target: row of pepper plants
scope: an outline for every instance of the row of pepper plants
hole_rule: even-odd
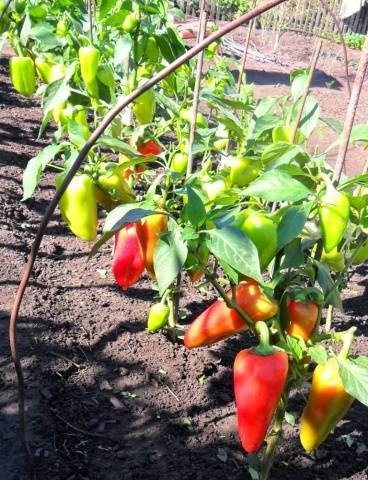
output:
[[[326,161],[327,153],[340,142],[340,138],[325,151],[311,146],[310,138],[331,127],[339,134],[343,128],[337,120],[321,117],[319,103],[309,93],[296,135],[292,131],[307,80],[308,70],[293,71],[289,93],[279,96],[254,99],[254,86],[243,82],[239,93],[227,59],[218,54],[218,44],[211,44],[206,51],[208,66],[201,83],[201,112],[197,114],[195,143],[189,144],[194,82],[194,63],[188,62],[145,93],[112,122],[106,133],[100,137],[58,204],[62,215],[74,236],[92,243],[91,256],[114,237],[112,272],[123,291],[129,288],[147,272],[160,299],[148,312],[148,332],[165,331],[174,342],[183,340],[186,349],[209,345],[236,333],[257,335],[259,345],[239,351],[234,362],[234,389],[240,440],[249,457],[252,478],[267,479],[284,419],[291,421],[287,409],[289,394],[310,384],[308,400],[300,420],[300,442],[308,454],[317,448],[345,415],[355,399],[368,405],[368,357],[349,354],[357,327],[342,331],[333,330],[333,309],[342,309],[341,290],[348,285],[352,267],[368,260],[368,176],[344,177],[337,184],[332,181],[332,169]],[[8,63],[14,90],[27,97],[37,96],[44,111],[39,133],[40,137],[51,124],[53,141],[28,163],[23,176],[23,202],[32,196],[45,170],[57,170],[56,187],[60,184],[91,132],[117,101],[185,52],[186,47],[173,23],[174,15],[182,15],[168,0],[101,0],[87,7],[83,1],[57,0],[49,2],[13,0],[1,23],[3,44],[9,42],[15,52]],[[220,297],[186,328],[177,322],[181,287],[190,283],[201,293],[214,290]],[[368,142],[368,125],[354,126],[351,142]],[[188,148],[192,148],[195,169],[188,170]],[[99,216],[103,221],[102,233],[97,240]],[[267,442],[262,461],[259,454]]]

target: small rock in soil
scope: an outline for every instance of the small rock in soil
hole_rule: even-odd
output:
[[[126,409],[125,405],[116,397],[112,396],[109,399],[114,408],[119,409]]]

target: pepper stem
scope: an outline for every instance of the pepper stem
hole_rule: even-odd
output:
[[[255,329],[259,335],[260,345],[262,347],[269,347],[269,330],[265,322],[261,321],[258,321],[255,325]]]
[[[265,453],[263,458],[261,470],[260,475],[260,480],[267,480],[274,461],[276,447],[281,435],[283,421],[284,419],[287,406],[290,389],[289,386],[284,393],[283,398],[281,398],[276,411],[275,415],[275,419],[273,424],[272,429],[268,437],[267,445]],[[258,322],[259,324],[264,322]]]
[[[269,331],[268,327],[265,322],[261,321],[259,321],[255,323],[255,329],[259,336],[260,344],[253,350],[259,355],[266,356],[272,354],[274,351],[273,347],[270,344]]]

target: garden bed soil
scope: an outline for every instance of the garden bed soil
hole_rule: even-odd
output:
[[[26,406],[29,438],[36,460],[39,480],[180,480],[222,479],[237,480],[251,478],[245,470],[246,457],[238,441],[232,389],[232,364],[237,351],[251,344],[247,335],[231,338],[212,347],[188,351],[181,345],[173,345],[161,334],[149,335],[145,330],[147,310],[155,298],[151,282],[145,277],[125,294],[116,286],[110,272],[111,246],[106,245],[91,261],[87,262],[88,245],[74,238],[56,213],[49,224],[21,310],[19,321],[19,345],[26,382]],[[15,375],[10,359],[8,340],[9,314],[22,269],[41,218],[54,191],[53,173],[46,173],[34,198],[20,204],[22,172],[28,162],[48,141],[36,139],[42,115],[36,100],[20,98],[9,85],[6,58],[2,58],[0,84],[0,121],[1,135],[0,158],[0,339],[0,480],[25,480],[27,475],[17,428],[17,401]],[[299,479],[360,480],[367,479],[368,427],[367,409],[356,401],[348,414],[322,446],[312,455],[306,455],[298,441],[298,428],[286,424],[271,476],[272,480]],[[349,289],[345,290],[344,313],[336,312],[334,326],[340,330],[356,324],[359,332],[354,352],[368,355],[367,277],[368,265],[355,269]],[[321,84],[311,89],[321,101],[324,115],[342,119],[346,104],[346,96],[341,89],[327,89]],[[274,87],[277,67],[251,64],[257,95],[274,95],[285,87]],[[211,295],[203,299],[187,285],[180,303],[190,322],[212,299]],[[288,411],[299,417],[305,401],[306,391],[293,395]],[[348,167],[354,171],[361,160],[359,149],[350,150]],[[306,51],[298,66],[307,65],[310,52],[303,42],[300,51]],[[366,88],[361,103],[367,106]],[[358,121],[365,120],[360,106]]]

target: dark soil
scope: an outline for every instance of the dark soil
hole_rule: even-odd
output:
[[[73,238],[56,213],[48,227],[22,307],[19,322],[19,345],[26,382],[26,403],[29,439],[36,458],[39,480],[162,480],[239,479],[251,478],[245,472],[246,458],[237,438],[232,389],[232,362],[237,351],[250,343],[247,336],[229,339],[209,348],[189,351],[180,345],[171,345],[163,334],[148,335],[145,330],[147,311],[154,298],[151,282],[145,278],[125,294],[115,285],[110,272],[111,246],[105,246],[93,260],[86,262],[89,246]],[[5,58],[1,62],[0,97],[0,249],[1,253],[0,302],[1,353],[0,358],[0,480],[25,480],[27,476],[17,428],[17,396],[14,370],[10,360],[8,341],[9,314],[22,268],[41,218],[54,191],[53,174],[47,173],[33,199],[20,204],[22,172],[28,162],[47,142],[35,140],[42,115],[36,101],[19,98],[9,85]],[[295,479],[367,479],[368,417],[366,408],[356,402],[334,433],[312,456],[305,454],[298,441],[298,428],[286,425],[271,478],[276,480]],[[344,302],[345,313],[336,313],[335,327],[341,329],[354,324],[358,326],[357,352],[368,355],[367,326],[367,264],[355,271]],[[340,91],[324,89],[322,84],[315,91],[323,99],[324,115],[342,117],[345,104],[335,100]],[[277,93],[268,65],[257,65],[253,77],[262,95]],[[180,304],[190,320],[206,306],[194,290],[186,288]],[[304,404],[302,394],[294,394],[289,407],[289,412],[299,416]],[[359,152],[353,149],[349,164],[355,166],[361,160]],[[309,50],[299,62],[308,62]]]

